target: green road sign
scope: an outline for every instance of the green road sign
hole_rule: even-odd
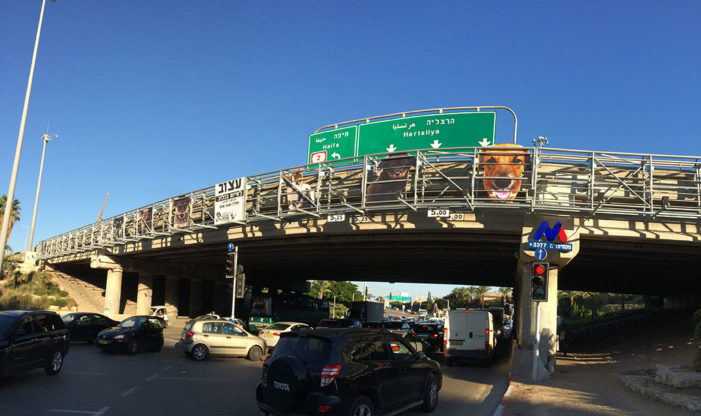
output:
[[[422,116],[408,117],[359,125],[358,146],[357,155],[391,152],[407,151],[421,149],[434,149],[438,150],[455,147],[469,147],[488,146],[494,143],[496,112],[470,112],[468,113],[447,113]]]
[[[352,157],[356,155],[357,124],[352,126],[309,135],[308,163],[320,163],[348,157]]]

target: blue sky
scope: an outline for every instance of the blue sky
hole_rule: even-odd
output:
[[[364,117],[419,109],[468,105],[505,105],[519,114],[519,144],[530,145],[532,137],[547,136],[553,147],[664,154],[701,155],[698,101],[701,97],[700,2],[576,1],[567,2],[367,1],[341,2],[305,1],[62,1],[47,2],[16,193],[24,209],[8,243],[17,251],[24,247],[33,205],[42,143],[41,137],[50,122],[50,132],[60,135],[48,148],[34,243],[95,221],[107,191],[110,195],[104,218],[174,195],[233,178],[304,164],[308,135],[322,125]],[[4,0],[0,6],[0,174],[0,194],[7,193],[41,0]],[[510,136],[509,119],[500,113],[497,142]],[[374,285],[372,290],[383,295],[398,285]],[[434,297],[447,290],[436,286]],[[408,285],[408,291],[418,293],[418,287]]]

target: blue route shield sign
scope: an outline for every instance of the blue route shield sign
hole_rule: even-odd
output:
[[[541,261],[545,260],[547,256],[547,250],[543,248],[537,248],[535,251],[535,256],[536,260]]]

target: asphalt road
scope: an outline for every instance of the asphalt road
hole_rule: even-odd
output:
[[[261,375],[261,362],[251,362],[242,358],[216,358],[201,362],[195,362],[173,347],[179,335],[179,329],[167,327],[165,348],[160,352],[143,352],[134,356],[101,352],[93,345],[73,343],[60,374],[52,377],[46,375],[42,369],[10,376],[0,387],[0,415],[80,416],[147,415],[151,416],[198,415],[259,415],[255,400],[255,387]],[[467,365],[448,368],[442,365],[444,372],[444,384],[439,396],[439,403],[434,415],[453,415],[492,416],[507,387],[508,358],[501,358],[490,367]],[[405,413],[406,416],[424,414],[417,410]]]

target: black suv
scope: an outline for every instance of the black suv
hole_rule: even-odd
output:
[[[54,312],[44,311],[0,311],[0,379],[10,373],[40,368],[44,368],[47,374],[54,375],[60,371],[65,357],[69,350],[69,333],[59,315]]]
[[[432,412],[437,405],[438,393],[442,384],[442,374],[438,363],[417,352],[398,335],[385,330],[359,329],[323,329],[283,333],[271,357],[264,362],[262,378],[256,389],[257,404],[265,415],[341,415],[364,416],[394,414],[419,406],[426,412]]]
[[[430,352],[437,352],[442,351],[443,345],[443,330],[441,325],[430,323],[418,323],[413,325],[412,329],[416,336],[423,341],[427,341],[430,346]]]

